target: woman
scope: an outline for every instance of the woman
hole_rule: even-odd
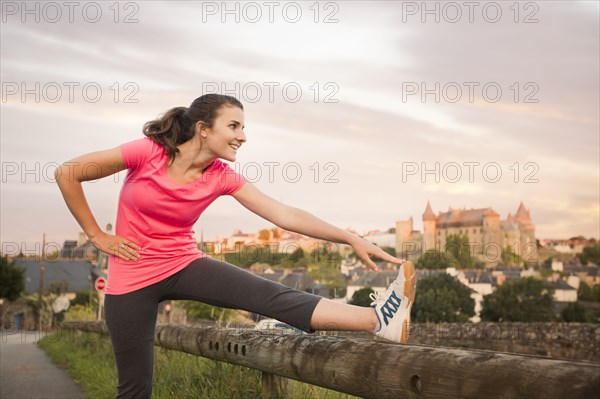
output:
[[[81,156],[61,165],[55,176],[67,206],[95,247],[109,255],[108,277],[105,301],[105,315],[118,369],[118,398],[150,398],[152,390],[153,343],[158,303],[165,300],[189,299],[227,308],[242,309],[280,320],[307,332],[323,329],[369,331],[388,339],[405,343],[408,338],[409,317],[417,284],[412,262],[403,262],[357,236],[333,226],[302,210],[285,205],[267,196],[220,160],[235,161],[237,151],[245,142],[243,105],[233,97],[215,94],[198,97],[190,106],[171,109],[159,119],[146,123],[143,130],[146,137],[123,144],[118,147]],[[371,307],[361,307],[339,303],[267,280],[235,266],[210,258],[198,250],[192,227],[206,207],[220,195],[231,195],[246,208],[281,228],[321,239],[351,245],[358,256],[373,270],[378,270],[370,255],[401,265],[398,277],[384,294],[375,297]],[[125,169],[129,170],[120,193],[115,235],[107,234],[100,229],[85,199],[81,182],[106,177]],[[93,163],[94,168],[85,167]]]

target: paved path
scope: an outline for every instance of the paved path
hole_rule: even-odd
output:
[[[71,380],[65,371],[52,363],[50,359],[43,350],[39,348],[35,342],[42,337],[39,333],[31,332],[23,333],[7,332],[0,332],[0,399],[84,399],[85,397],[81,388]]]

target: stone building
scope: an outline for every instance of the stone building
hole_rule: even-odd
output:
[[[467,209],[457,209],[451,208],[446,212],[439,212],[436,216],[428,202],[425,211],[422,216],[423,224],[423,232],[414,230],[412,217],[407,220],[396,222],[396,250],[399,256],[415,259],[427,250],[434,249],[444,252],[446,245],[446,239],[448,235],[467,235],[471,247],[471,251],[477,259],[494,265],[500,262],[500,256],[502,248],[510,247],[512,251],[527,260],[536,258],[536,249],[535,227],[532,222],[530,213],[521,202],[515,215],[509,214],[505,220],[500,220],[500,215],[491,208]]]
[[[331,250],[338,248],[334,245],[326,247],[324,240],[319,240],[293,232],[282,229],[278,227],[274,227],[270,229],[263,229],[256,233],[245,234],[240,230],[235,230],[233,235],[216,242],[206,243],[208,248],[207,253],[211,255],[232,252],[248,251],[259,248],[266,249],[275,253],[292,254],[296,249],[301,249],[309,254],[312,250],[327,248]]]

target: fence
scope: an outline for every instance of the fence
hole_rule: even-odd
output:
[[[296,380],[361,397],[370,398],[535,398],[551,399],[595,397],[600,390],[600,363],[550,359],[541,357],[485,351],[398,344],[376,340],[314,335],[294,335],[250,330],[158,324],[155,331],[155,345],[263,371],[263,396],[276,397],[281,395],[282,380],[278,376]],[[65,322],[62,327],[97,333],[107,334],[105,322]]]

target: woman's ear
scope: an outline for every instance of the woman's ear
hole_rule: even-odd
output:
[[[195,127],[195,133],[201,135],[201,137],[205,138],[208,136],[207,129],[207,128],[204,122],[202,121],[197,121]]]

